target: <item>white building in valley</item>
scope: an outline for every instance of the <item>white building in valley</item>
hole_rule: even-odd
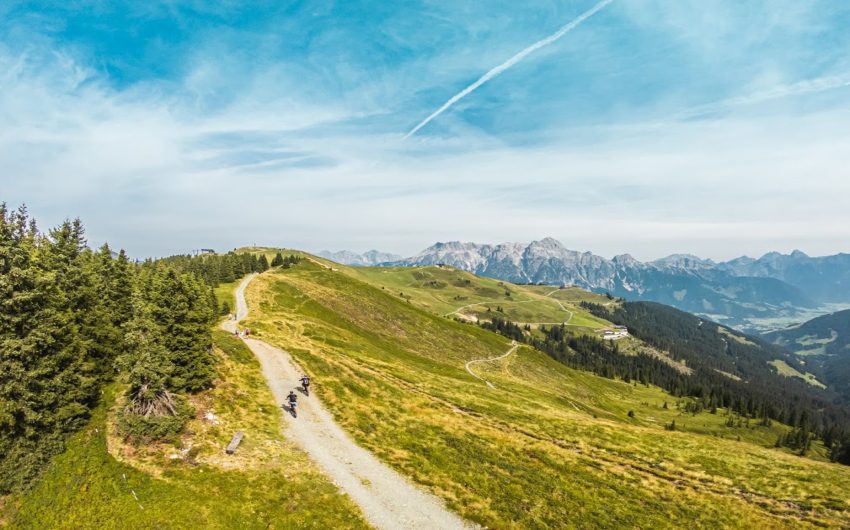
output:
[[[619,340],[625,338],[629,336],[628,330],[626,326],[614,326],[614,329],[608,329],[602,330],[602,334],[601,338],[604,340]]]

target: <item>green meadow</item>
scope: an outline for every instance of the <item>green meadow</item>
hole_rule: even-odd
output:
[[[476,364],[475,371],[496,386],[491,389],[465,371],[466,361],[500,356],[510,348],[508,340],[473,325],[444,316],[466,302],[503,303],[506,290],[521,301],[537,295],[541,307],[548,304],[545,288],[502,285],[490,280],[464,282],[464,275],[450,269],[354,269],[318,260],[306,261],[291,269],[270,271],[249,286],[250,325],[265,340],[287,349],[314,378],[315,388],[342,426],[366,448],[443,499],[461,515],[484,526],[498,528],[571,527],[844,527],[850,524],[850,469],[824,461],[822,446],[806,458],[772,447],[786,426],[763,426],[720,410],[692,415],[683,411],[684,403],[654,387],[607,379],[570,369],[525,345],[502,361]],[[575,304],[585,295],[566,292],[564,302]]]
[[[340,271],[394,294],[430,312],[468,320],[487,320],[497,315],[515,322],[537,326],[542,324],[551,325],[567,322],[574,328],[583,328],[587,331],[594,331],[611,325],[581,309],[580,303],[585,300],[599,303],[608,302],[606,297],[573,288],[560,289],[552,286],[518,285],[498,280],[476,276],[450,267],[427,266],[414,268],[398,267],[388,268],[366,267],[344,267]]]

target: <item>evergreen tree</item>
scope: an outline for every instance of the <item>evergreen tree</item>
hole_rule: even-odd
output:
[[[267,271],[270,267],[269,262],[265,254],[263,254],[259,257],[258,262],[258,267],[257,272],[263,272]]]
[[[830,452],[830,460],[846,465],[850,465],[850,435],[845,435],[842,440],[835,443]]]
[[[170,390],[196,392],[210,386],[214,376],[214,358],[212,351],[210,328],[215,318],[215,305],[210,306],[207,290],[201,282],[192,276],[179,273],[172,268],[157,267],[143,278],[143,292],[146,300],[150,305],[152,319],[160,328],[164,346],[170,354],[175,367]]]
[[[122,413],[122,426],[142,438],[178,433],[188,413],[181,392],[195,392],[211,385],[214,372],[210,330],[217,307],[211,285],[228,275],[245,275],[252,263],[248,255],[215,256],[209,261],[186,257],[132,264],[122,250],[116,257],[107,245],[93,252],[87,246],[81,221],[66,221],[46,234],[40,233],[24,206],[12,212],[0,203],[0,496],[21,487],[33,479],[50,457],[62,450],[66,435],[81,427],[98,401],[103,385],[115,377],[117,367],[129,385],[128,406]]]
[[[127,335],[128,348],[125,363],[130,365],[128,380],[127,404],[122,411],[119,422],[119,427],[125,436],[138,439],[156,439],[179,433],[191,413],[184,399],[169,390],[174,387],[174,375],[177,370],[173,362],[172,355],[163,344],[161,330],[154,320],[150,305],[140,298],[136,300],[134,315],[128,326]]]
[[[79,221],[67,221],[46,235],[40,234],[23,207],[12,213],[0,205],[0,349],[0,453],[0,494],[29,481],[48,458],[62,449],[63,435],[81,426],[96,403],[101,385],[116,351],[116,328],[106,307],[103,279],[110,274],[108,267],[86,247],[82,225]]]

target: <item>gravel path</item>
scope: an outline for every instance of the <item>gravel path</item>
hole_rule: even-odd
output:
[[[320,467],[361,509],[369,523],[379,529],[420,529],[428,528],[451,529],[476,528],[447,510],[439,499],[418,489],[415,485],[359,446],[339,427],[315,395],[305,396],[299,392],[297,420],[285,413],[285,436],[300,446]],[[243,340],[260,361],[265,378],[278,403],[283,404],[289,391],[300,387],[300,378],[303,373],[295,364],[287,352],[254,338]],[[237,321],[225,321],[224,328],[232,332],[248,313],[248,307],[243,293],[255,274],[243,280],[237,290]]]

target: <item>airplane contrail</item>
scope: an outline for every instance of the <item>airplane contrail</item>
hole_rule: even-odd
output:
[[[674,119],[688,119],[741,106],[751,105],[778,99],[828,91],[841,88],[850,87],[850,71],[842,74],[799,81],[791,84],[781,85],[765,90],[689,108],[674,115]]]
[[[408,132],[404,137],[406,139],[414,134],[457,102],[474,91],[487,82],[521,61],[530,54],[539,49],[555,42],[586,20],[615,0],[602,0],[551,35],[534,43],[513,56],[506,61],[488,71],[476,81],[452,97],[439,108]]]

